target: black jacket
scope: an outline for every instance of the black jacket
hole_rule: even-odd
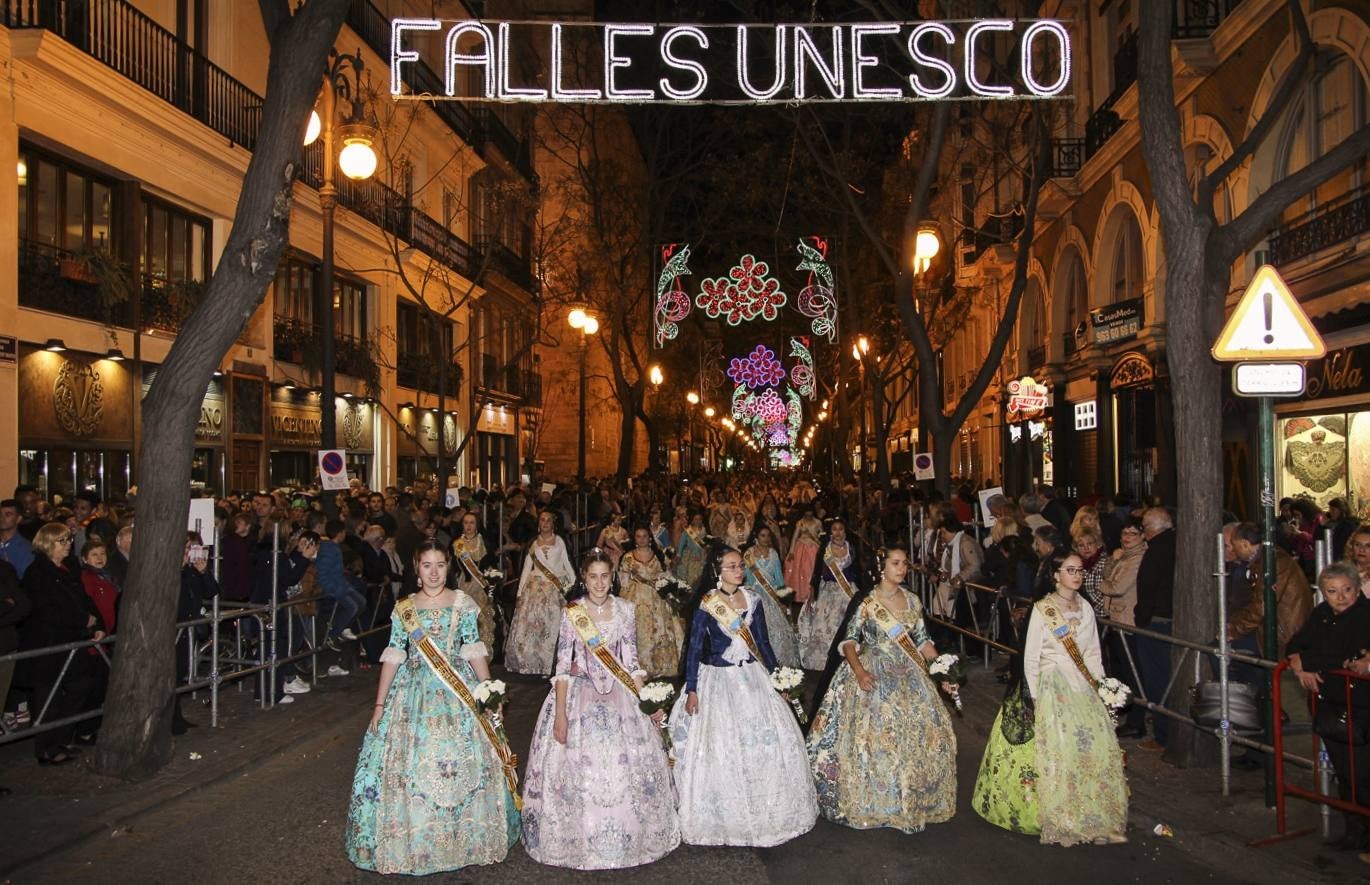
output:
[[[79,570],[58,567],[44,554],[35,550],[35,559],[26,572],[20,587],[29,600],[33,609],[20,629],[20,649],[29,650],[88,639],[93,633],[92,618],[99,624],[98,611],[84,590]],[[26,660],[29,679],[41,679],[45,675],[54,678],[66,656],[58,654],[52,654]]]
[[[1146,628],[1153,618],[1173,618],[1173,590],[1176,544],[1176,531],[1172,528],[1164,531],[1148,541],[1148,547],[1139,566],[1137,581],[1137,601],[1134,612],[1136,626]]]
[[[7,562],[0,560],[0,654],[7,654],[17,649],[19,639],[18,626],[28,617],[32,607],[27,595],[20,589],[20,583],[16,570]]]
[[[1370,649],[1370,600],[1358,594],[1355,602],[1341,614],[1335,613],[1327,602],[1320,603],[1313,611],[1302,629],[1291,638],[1287,646],[1287,655],[1299,654],[1304,671],[1321,673],[1342,668],[1346,660],[1360,657],[1365,650]],[[1319,695],[1319,701],[1343,709],[1346,705],[1345,678],[1325,676]],[[1352,679],[1352,703],[1355,708],[1370,710],[1370,682]]]

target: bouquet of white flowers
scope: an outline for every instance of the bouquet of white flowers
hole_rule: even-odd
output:
[[[780,667],[770,673],[770,682],[773,689],[785,696],[801,724],[807,724],[807,717],[799,700],[805,676],[802,670],[785,667]]]
[[[656,580],[656,589],[660,597],[669,603],[674,613],[678,616],[683,612],[688,603],[691,592],[691,588],[677,577],[669,573],[664,573]]]
[[[959,687],[965,684],[967,680],[965,666],[958,656],[951,654],[942,654],[929,663],[928,668],[929,675],[939,687],[946,691],[958,711],[962,710],[962,702],[959,693]]]
[[[1098,695],[1103,702],[1111,718],[1116,722],[1119,713],[1130,704],[1131,689],[1114,677],[1106,677],[1099,681],[1097,688]]]
[[[501,736],[504,734],[502,718],[502,709],[507,691],[507,685],[501,680],[487,680],[479,683],[475,688],[473,693],[481,710],[487,717]]]
[[[676,693],[675,688],[669,683],[662,681],[655,681],[644,686],[639,693],[639,707],[642,712],[650,717],[659,712],[668,712]],[[669,732],[667,722],[663,719],[660,729],[664,747],[669,754],[672,748],[672,743]]]
[[[501,581],[505,578],[505,574],[500,568],[490,567],[481,572],[488,582],[495,583]]]

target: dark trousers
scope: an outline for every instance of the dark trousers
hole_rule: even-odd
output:
[[[76,715],[83,711],[89,691],[90,675],[90,663],[84,650],[78,650],[73,657],[65,675],[58,683],[59,667],[43,673],[33,679],[30,709],[34,726],[45,724]],[[75,734],[76,725],[68,725],[34,735],[34,754],[40,758],[51,755],[72,742]],[[47,707],[40,724],[38,717],[45,703]]]
[[[350,626],[360,612],[365,608],[367,603],[366,598],[360,591],[349,588],[328,596],[334,606],[334,612],[329,635],[336,638],[341,634],[342,630]]]
[[[1171,671],[1171,645],[1164,641],[1143,636],[1136,636],[1137,662],[1147,699],[1158,705],[1167,705],[1163,696],[1170,679]],[[1152,716],[1154,740],[1163,745],[1167,743],[1169,719],[1164,714],[1156,713]],[[1145,629],[1168,636],[1172,634],[1173,620],[1166,618],[1153,618]]]
[[[1358,805],[1370,807],[1370,745],[1363,744],[1354,746],[1343,741],[1323,739],[1323,744],[1337,776],[1340,799],[1352,800],[1351,762],[1354,755],[1355,771],[1355,793],[1354,800]]]

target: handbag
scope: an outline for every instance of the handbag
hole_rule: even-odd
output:
[[[1228,720],[1232,731],[1237,734],[1250,735],[1263,733],[1264,727],[1258,702],[1258,691],[1256,686],[1247,683],[1228,681]],[[1220,728],[1222,720],[1221,685],[1220,681],[1203,681],[1194,686],[1190,715],[1194,722],[1203,727]]]

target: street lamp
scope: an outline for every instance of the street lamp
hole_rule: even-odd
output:
[[[654,387],[659,387],[664,381],[664,376],[660,365],[652,365],[649,370],[649,380]]]
[[[581,331],[581,342],[579,366],[579,392],[578,421],[579,439],[577,469],[578,482],[583,483],[586,473],[586,442],[587,358],[589,337],[597,333],[599,326],[597,318],[580,308],[575,308],[568,314],[567,321],[570,328]]]
[[[686,396],[687,402],[693,405],[699,404],[700,400],[699,395],[693,391],[689,391]]]
[[[941,245],[940,234],[937,226],[929,222],[925,222],[916,230],[914,245],[913,270],[915,274],[921,275],[929,269],[934,258],[939,254]]]
[[[716,411],[713,406],[708,406],[704,408],[704,413],[706,417],[711,419],[716,415]]]
[[[335,167],[352,180],[365,180],[375,173],[378,160],[373,144],[377,126],[363,93],[371,85],[359,50],[352,55],[331,50],[321,100],[322,113],[312,111],[303,143],[307,146],[323,136],[322,176],[319,197],[323,223],[321,273],[317,298],[321,340],[321,449],[336,448],[335,364],[336,354],[334,303],[334,224],[337,195]],[[339,118],[338,101],[346,102],[349,108],[346,117]],[[335,155],[335,144],[340,140],[344,147]]]

